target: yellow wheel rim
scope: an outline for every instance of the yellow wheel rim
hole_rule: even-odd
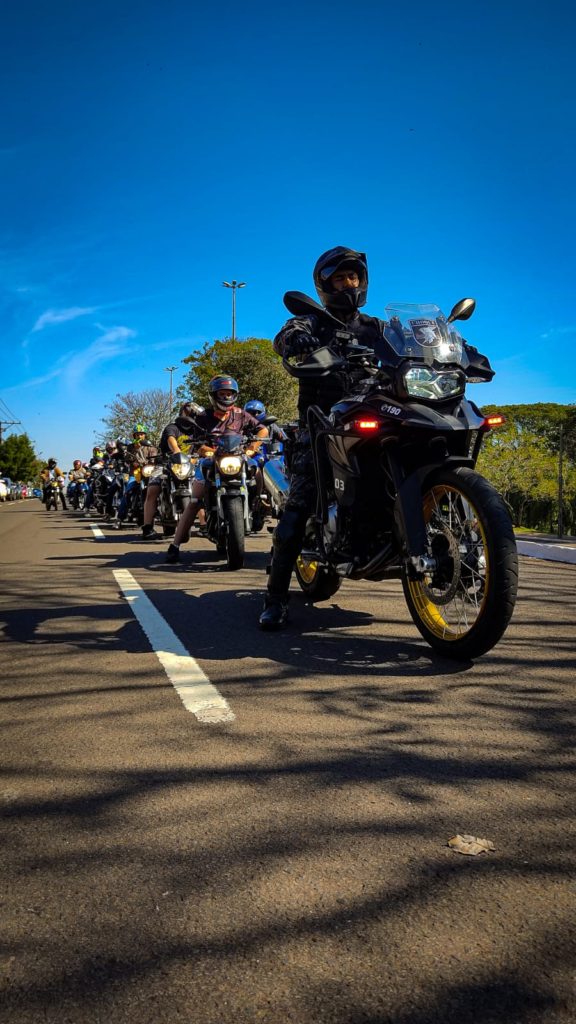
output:
[[[318,571],[319,566],[317,562],[305,560],[302,556],[299,556],[296,563],[298,574],[299,576],[305,584],[309,584],[313,583]]]
[[[482,614],[487,597],[490,572],[487,541],[484,528],[476,510],[468,498],[454,486],[440,485],[431,489],[424,497],[423,511],[429,541],[433,542],[434,534],[446,533],[457,540],[459,553],[463,547],[474,569],[462,562],[459,567],[460,578],[453,587],[454,595],[446,597],[437,585],[433,574],[426,574],[423,579],[413,580],[407,579],[407,586],[414,609],[421,622],[435,637],[447,641],[456,641],[469,633]]]

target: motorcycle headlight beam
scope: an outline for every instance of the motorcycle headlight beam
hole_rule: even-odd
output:
[[[404,384],[408,395],[435,401],[439,401],[463,393],[465,380],[463,375],[459,370],[449,371],[437,371],[432,368],[423,366],[413,366],[404,373]]]
[[[186,479],[190,475],[191,467],[189,463],[179,463],[171,466],[171,471],[177,479],[182,480]]]
[[[231,475],[240,472],[242,464],[242,460],[237,456],[223,456],[218,462],[218,467],[221,473]]]

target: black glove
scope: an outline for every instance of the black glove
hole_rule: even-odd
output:
[[[306,355],[314,351],[320,347],[322,343],[315,337],[308,334],[297,332],[285,340],[284,347],[284,356],[287,358]]]

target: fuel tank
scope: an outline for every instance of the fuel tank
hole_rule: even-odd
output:
[[[286,500],[289,487],[289,481],[286,472],[283,458],[270,458],[264,465],[262,470],[265,488],[270,495],[273,504],[277,507],[282,507]]]

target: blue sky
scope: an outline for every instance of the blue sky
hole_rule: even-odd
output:
[[[575,100],[574,49],[576,9],[570,0],[383,4],[377,1],[321,4],[219,3],[211,6],[175,0],[21,0],[3,7],[0,49],[0,203],[0,311],[2,346],[1,398],[44,455],[55,454],[67,468],[75,457],[87,459],[107,403],[117,394],[169,385],[165,366],[178,365],[174,385],[184,377],[180,361],[195,348],[231,331],[231,293],[221,281],[246,280],[237,302],[237,335],[272,337],[287,316],[281,297],[289,287],[312,292],[311,269],[318,254],[334,245],[345,244],[368,252],[371,286],[365,312],[381,316],[388,301],[436,302],[446,310],[460,297],[473,294],[479,306],[465,333],[490,359],[497,372],[494,383],[469,389],[477,403],[575,402]]]

